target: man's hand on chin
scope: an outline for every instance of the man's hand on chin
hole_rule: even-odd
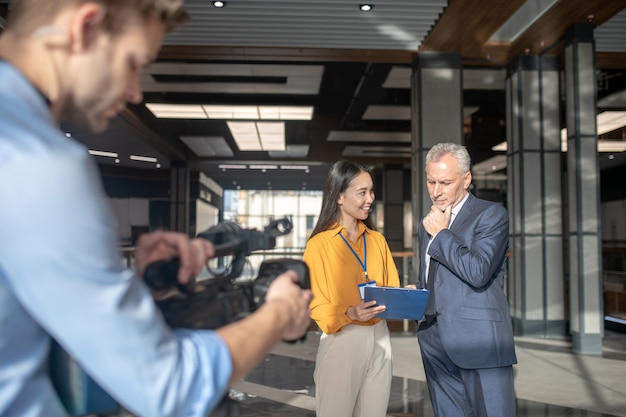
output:
[[[452,205],[451,204],[446,207],[444,211],[435,205],[432,206],[430,212],[423,218],[423,224],[425,229],[429,235],[434,236],[440,231],[447,228],[450,220],[451,215]]]

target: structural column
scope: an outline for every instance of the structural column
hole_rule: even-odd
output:
[[[170,230],[189,234],[190,198],[190,170],[187,163],[180,161],[172,161],[171,165],[170,174]]]
[[[384,232],[391,251],[400,251],[404,250],[404,229],[403,225],[404,211],[404,182],[403,169],[402,165],[385,165],[383,172],[383,182],[382,186],[384,210]]]
[[[427,191],[425,177],[425,157],[429,149],[437,143],[444,142],[463,143],[463,101],[462,68],[461,56],[455,53],[421,52],[414,61],[411,81],[412,157],[412,170],[411,175],[413,223],[412,238],[415,270],[419,270],[420,261],[417,233],[421,218],[429,211],[432,204]]]
[[[602,352],[603,318],[601,268],[601,234],[600,221],[598,145],[596,107],[595,49],[592,25],[581,25],[570,26],[565,35],[565,74],[566,96],[567,157],[569,218],[569,259],[570,325],[574,351],[579,353],[598,354]]]
[[[557,57],[537,56],[520,56],[509,65],[506,83],[507,111],[507,164],[508,210],[510,218],[510,256],[508,264],[507,290],[516,335],[556,336],[566,334],[565,310],[562,205],[562,183],[559,96],[559,74]]]

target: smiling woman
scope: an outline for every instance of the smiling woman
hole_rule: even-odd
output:
[[[392,370],[392,357],[389,333],[386,321],[375,316],[385,310],[385,306],[375,306],[375,301],[364,302],[360,289],[365,285],[395,287],[400,286],[398,272],[384,236],[375,230],[369,215],[375,198],[372,175],[367,167],[351,161],[337,161],[329,171],[323,195],[320,216],[305,249],[304,259],[310,269],[311,287],[315,296],[311,304],[311,316],[323,332],[319,346],[314,375],[316,386],[316,409],[318,417],[327,417],[357,415],[364,417],[378,417],[386,414],[390,390]],[[337,374],[336,369],[343,369],[342,374]],[[350,387],[346,394],[345,387]]]

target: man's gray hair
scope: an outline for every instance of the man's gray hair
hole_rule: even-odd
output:
[[[426,166],[430,162],[438,162],[443,155],[450,154],[458,161],[460,172],[463,173],[469,172],[471,168],[471,159],[466,147],[455,143],[438,143],[429,150],[426,156]]]

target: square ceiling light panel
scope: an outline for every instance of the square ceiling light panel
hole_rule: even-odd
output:
[[[282,106],[230,105],[188,105],[156,103],[147,103],[146,107],[158,118],[202,119],[246,120],[311,120],[313,113],[313,106]]]
[[[241,151],[285,151],[285,143],[284,122],[241,122],[227,121],[227,124],[236,143]]]
[[[158,118],[193,119],[207,119],[208,117],[201,105],[183,105],[177,104],[155,103],[147,103],[146,107]]]
[[[233,105],[203,105],[203,108],[210,119],[243,120],[311,120],[313,113],[313,106],[255,106]]]

